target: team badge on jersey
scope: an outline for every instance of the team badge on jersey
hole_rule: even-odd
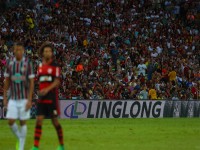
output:
[[[50,74],[51,74],[53,70],[50,68],[49,68],[47,72]]]
[[[14,73],[16,74],[11,77],[12,81],[14,81],[14,82],[19,84],[20,83],[25,80],[25,76],[24,76],[19,73]]]

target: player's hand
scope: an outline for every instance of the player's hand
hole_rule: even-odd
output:
[[[49,90],[45,88],[45,89],[40,90],[39,95],[44,96],[49,92]]]
[[[31,108],[32,104],[30,100],[28,100],[26,106],[25,111],[27,111]]]

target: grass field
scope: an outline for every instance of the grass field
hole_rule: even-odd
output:
[[[60,120],[64,130],[65,144],[67,150],[200,150],[200,119],[191,119],[188,118],[184,119],[98,119],[76,120]],[[40,150],[55,150],[58,144],[56,133],[52,125],[51,124],[50,120],[45,120],[44,123],[43,134],[42,136]],[[7,121],[3,120],[0,120],[0,150],[14,150],[16,140],[7,125]],[[30,150],[33,144],[33,136],[35,120],[30,120],[28,123],[28,132],[25,150]]]

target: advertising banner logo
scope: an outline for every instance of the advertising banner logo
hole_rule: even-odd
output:
[[[64,110],[64,115],[68,118],[79,118],[79,116],[85,113],[87,108],[87,105],[83,102],[78,101],[74,101],[71,103],[67,103],[67,105],[65,109]]]

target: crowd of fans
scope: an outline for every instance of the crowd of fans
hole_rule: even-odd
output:
[[[161,4],[154,3],[150,0],[57,0],[52,1],[48,0],[35,0],[32,5],[22,4],[9,9],[2,13],[0,23],[1,83],[3,83],[3,72],[6,61],[12,55],[12,48],[13,42],[18,41],[24,42],[27,56],[31,57],[34,63],[35,73],[38,65],[41,61],[37,52],[39,48],[44,41],[50,41],[54,46],[55,59],[62,69],[62,83],[59,90],[59,95],[61,99],[143,99],[171,99],[175,100],[200,99],[200,26],[199,22],[200,18],[200,2],[187,0],[163,0]],[[37,98],[37,93],[34,97]],[[2,91],[2,84],[0,86]]]

